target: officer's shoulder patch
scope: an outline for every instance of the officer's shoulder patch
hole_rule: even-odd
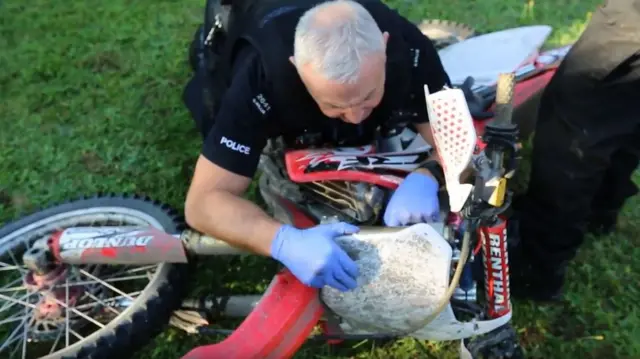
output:
[[[264,116],[265,116],[270,112],[272,107],[270,103],[267,101],[266,97],[263,93],[259,93],[252,98],[252,103],[255,108]]]

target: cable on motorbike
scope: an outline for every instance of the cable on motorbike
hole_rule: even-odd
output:
[[[410,334],[423,328],[437,318],[441,312],[445,310],[449,304],[461,277],[468,257],[470,252],[470,240],[472,229],[476,228],[478,224],[469,223],[469,230],[465,231],[462,242],[462,246],[460,255],[460,259],[457,264],[453,277],[447,290],[433,312],[426,318],[410,326],[410,329],[392,333],[389,334],[396,337],[401,337],[410,336]],[[378,327],[370,324],[369,327],[382,332],[389,330],[386,328]],[[477,221],[469,221],[473,223]]]
[[[466,229],[463,236],[460,257],[449,285],[443,296],[431,314],[426,318],[411,324],[409,329],[390,333],[388,329],[369,324],[369,329],[387,333],[378,335],[382,338],[393,338],[409,336],[413,333],[425,327],[439,316],[451,303],[454,292],[458,286],[471,252],[471,233],[475,233],[485,222],[493,220],[511,204],[511,196],[506,190],[506,179],[511,177],[511,173],[517,164],[516,156],[518,149],[513,140],[517,137],[517,126],[510,123],[512,110],[511,101],[513,94],[514,74],[504,74],[499,78],[497,91],[496,116],[493,122],[486,126],[484,141],[487,145],[485,151],[488,155],[475,157],[473,160],[477,173],[475,189],[460,213],[464,219]],[[220,330],[202,327],[201,332],[224,334]],[[334,339],[343,339],[356,338],[358,335],[336,335]],[[486,184],[497,180],[497,186],[489,189]],[[379,233],[385,230],[378,227],[370,229]],[[315,338],[324,340],[331,337],[322,335]],[[366,231],[367,227],[362,227],[361,232]],[[372,338],[370,334],[364,337]]]
[[[469,256],[471,235],[480,225],[483,220],[494,218],[510,204],[511,199],[506,190],[506,179],[510,178],[517,165],[517,147],[513,140],[517,138],[517,125],[512,124],[513,98],[515,81],[515,73],[500,74],[497,85],[495,117],[491,124],[487,125],[490,137],[484,139],[490,147],[489,157],[491,170],[491,176],[485,177],[483,183],[497,178],[498,184],[487,198],[486,193],[482,193],[480,198],[470,198],[465,207],[472,208],[476,205],[480,205],[485,208],[476,216],[465,217],[466,222],[461,251],[459,260],[449,286],[442,299],[432,313],[426,318],[412,325],[407,334],[420,330],[437,318],[440,314],[449,304],[454,292],[457,287],[465,265]],[[504,161],[506,152],[509,156],[506,167]],[[489,208],[481,204],[486,201]],[[466,215],[474,212],[466,211]]]
[[[434,310],[428,317],[412,325],[407,334],[412,333],[421,329],[430,323],[438,317],[442,311],[444,311],[450,303],[452,297],[458,285],[470,252],[470,244],[471,230],[466,230],[463,236],[462,245],[460,256],[460,259],[457,264],[456,269],[452,278],[449,286],[443,297]],[[467,228],[471,229],[472,225]]]

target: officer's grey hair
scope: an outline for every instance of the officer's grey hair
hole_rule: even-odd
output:
[[[309,64],[325,78],[340,83],[354,83],[358,78],[363,61],[369,55],[375,53],[383,53],[385,49],[383,34],[370,13],[361,4],[348,0],[331,0],[318,5],[307,11],[300,19],[295,30],[294,49],[294,61],[297,68]],[[343,8],[334,5],[345,5]]]

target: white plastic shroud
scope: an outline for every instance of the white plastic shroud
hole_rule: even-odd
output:
[[[450,210],[455,213],[460,212],[472,190],[474,185],[460,183],[460,176],[469,164],[472,158],[477,141],[475,127],[464,94],[462,90],[449,88],[430,94],[427,86],[425,84],[424,89],[428,114],[436,149],[441,161],[446,181],[446,187],[449,197]]]
[[[445,295],[450,283],[452,259],[452,248],[434,224],[421,223],[393,231],[365,231],[351,235],[342,236],[336,239],[339,245],[356,258],[360,272],[357,289],[344,292],[325,286],[321,292],[322,301],[336,314],[344,320],[340,327],[347,333],[359,333],[404,332],[432,315]],[[435,319],[421,329],[409,335],[422,340],[443,341],[459,340],[489,332],[509,322],[511,316],[511,312],[493,320],[461,322],[456,318],[450,303]]]

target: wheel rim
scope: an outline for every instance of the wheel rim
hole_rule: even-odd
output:
[[[73,354],[85,345],[101,336],[101,331],[113,328],[121,317],[127,316],[136,308],[130,304],[138,300],[145,300],[154,284],[164,277],[168,268],[166,264],[138,266],[87,265],[75,266],[60,266],[51,270],[45,275],[30,273],[22,261],[22,253],[31,248],[38,239],[46,238],[58,230],[76,226],[152,226],[161,230],[166,230],[157,219],[143,212],[128,208],[114,207],[97,207],[69,211],[44,218],[14,231],[0,238],[0,357],[14,359],[59,357]]]

